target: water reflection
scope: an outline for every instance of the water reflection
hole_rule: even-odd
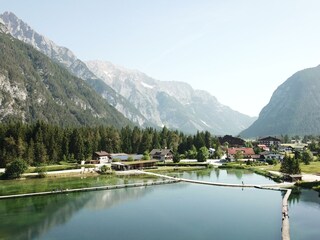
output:
[[[219,178],[220,174],[220,170],[217,168],[216,167],[213,171],[215,174],[217,181]]]
[[[289,199],[289,208],[290,224],[291,240],[300,240],[319,239],[320,233],[319,225],[320,219],[320,200],[319,195],[316,191],[312,190],[304,189],[300,189],[300,191],[295,191]]]
[[[232,189],[182,183],[153,187],[146,187],[90,192],[4,200],[0,201],[0,239],[31,239],[44,238],[63,239],[67,238],[80,239],[100,231],[99,235],[107,232],[111,239],[168,239],[172,238],[179,239],[210,239],[214,231],[215,239],[258,239],[276,239],[280,238],[281,200],[279,192],[267,191],[252,189]],[[294,194],[289,200],[289,210],[292,235],[300,236],[292,239],[315,239],[298,235],[297,231],[304,229],[309,232],[310,222],[301,225],[299,220],[307,217],[316,223],[320,222],[320,199],[317,192],[303,190]],[[261,176],[240,170],[229,171],[216,169],[206,169],[202,171],[179,173],[180,177],[210,181],[216,181],[219,177],[222,182],[233,182],[241,176],[240,181],[251,182],[269,182],[269,180]],[[300,211],[311,207],[313,212],[306,215]],[[246,225],[254,219],[254,228]],[[320,235],[320,230],[314,230],[313,236]],[[91,230],[81,229],[91,225]],[[120,231],[119,226],[127,226]],[[231,226],[234,231],[226,231]]]
[[[0,203],[0,219],[1,223],[0,228],[0,239],[34,239],[43,235],[52,228],[58,225],[62,225],[69,221],[75,213],[76,214],[81,208],[100,209],[110,208],[117,204],[133,199],[142,197],[149,192],[153,191],[153,187],[139,187],[141,188],[120,189],[114,190],[82,193],[62,194],[48,196],[23,198],[3,200]]]

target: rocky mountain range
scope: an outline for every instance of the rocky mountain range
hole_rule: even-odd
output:
[[[29,45],[22,42],[14,38],[9,34],[7,29],[0,22],[0,121],[20,120],[28,123],[40,120],[61,126],[90,125],[111,125],[119,128],[128,125],[133,124],[114,108],[111,106],[85,82],[81,79],[71,74],[64,68],[52,60]]]
[[[28,24],[24,22],[11,12],[4,12],[0,17],[3,22],[12,36],[32,46],[37,50],[45,54],[51,59],[65,67],[72,74],[84,80],[104,98],[106,99],[108,103],[114,107],[130,120],[135,123],[141,126],[152,126],[152,123],[148,123],[147,121],[133,105],[120,95],[116,93],[113,89],[98,78],[88,69],[85,63],[84,63],[74,55],[72,51],[65,47],[59,46],[49,39],[33,30]]]
[[[259,118],[247,129],[242,132],[240,136],[247,137],[253,137],[273,135],[275,136],[284,135],[320,135],[320,113],[319,109],[320,103],[320,66],[318,66],[313,68],[305,69],[296,73],[279,86],[273,94],[270,101],[262,110],[259,115]]]
[[[194,90],[188,83],[173,81],[162,81],[156,80],[137,70],[131,70],[117,66],[109,62],[97,61],[88,61],[86,63],[90,70],[97,76],[102,79],[116,91],[130,101],[136,108],[140,109],[141,113],[150,121],[155,123],[160,126],[164,125],[170,128],[179,129],[185,132],[194,132],[198,130],[207,130],[219,134],[223,134],[228,133],[233,134],[237,134],[242,130],[248,127],[255,119],[235,111],[228,107],[218,102],[218,100],[207,92],[200,90]]]
[[[165,126],[186,132],[193,133],[198,130],[207,130],[215,134],[237,134],[248,127],[256,119],[242,114],[227,107],[218,102],[216,98],[211,95],[207,92],[193,89],[190,85],[182,82],[168,82],[156,80],[138,71],[129,70],[112,64],[107,62],[88,62],[87,65],[75,56],[69,49],[57,45],[52,41],[33,30],[30,26],[19,19],[13,13],[5,12],[0,17],[6,26],[12,36],[30,45],[64,67],[72,74],[84,80],[114,107],[126,117],[133,122],[141,126]]]

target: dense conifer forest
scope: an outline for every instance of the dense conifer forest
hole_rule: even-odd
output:
[[[181,154],[185,154],[191,157],[195,157],[197,151],[202,147],[210,147],[219,148],[219,142],[217,138],[213,136],[208,132],[198,132],[193,135],[187,135],[181,132],[169,130],[165,127],[160,130],[149,128],[142,129],[128,126],[120,129],[110,126],[86,127],[61,127],[38,121],[33,124],[24,124],[20,122],[0,123],[0,167],[4,167],[9,163],[16,159],[20,158],[26,161],[29,165],[34,166],[41,164],[55,164],[61,161],[76,162],[83,160],[91,160],[94,152],[102,150],[112,153],[129,153],[127,154],[143,153],[146,151],[150,151],[154,148],[170,148],[175,152]]]

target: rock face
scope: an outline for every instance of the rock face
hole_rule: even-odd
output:
[[[29,123],[39,120],[62,126],[87,125],[112,125],[116,127],[121,127],[131,124],[124,116],[111,106],[85,82],[81,79],[76,77],[71,74],[64,68],[30,46],[14,38],[10,35],[5,33],[0,33],[0,121],[2,122],[19,119]]]
[[[187,83],[170,81],[158,81],[136,70],[130,70],[116,66],[109,62],[95,61],[90,61],[86,63],[90,70],[97,76],[102,79],[116,91],[130,101],[135,107],[139,109],[146,119],[159,125],[181,130],[185,132],[194,132],[198,130],[202,131],[207,130],[216,134],[237,134],[251,124],[255,119],[235,111],[217,101],[217,99],[205,91],[195,90]]]
[[[140,72],[129,70],[115,66],[110,63],[88,63],[90,69],[67,48],[58,46],[49,39],[39,34],[12,13],[4,12],[0,17],[8,29],[11,35],[24,42],[31,45],[36,49],[43,53],[56,62],[63,66],[72,74],[84,80],[111,105],[133,122],[141,126],[157,126],[161,127],[165,125],[170,128],[177,129],[189,133],[193,133],[197,131],[207,130],[215,134],[237,134],[248,127],[255,119],[235,111],[219,103],[216,98],[204,91],[195,90],[188,84],[181,82],[164,82],[155,80]]]
[[[262,110],[259,115],[259,118],[247,129],[241,133],[241,136],[246,137],[252,137],[274,135],[316,135],[320,135],[320,113],[319,109],[320,105],[320,66],[307,69],[297,72],[276,89],[270,101]]]
[[[54,42],[33,30],[30,26],[15,16],[13,13],[7,12],[0,15],[0,18],[5,25],[12,36],[32,46],[39,51],[45,54],[51,59],[65,67],[72,74],[84,80],[101,95],[106,99],[108,103],[114,107],[130,120],[141,126],[150,125],[143,116],[133,105],[120,95],[116,93],[113,89],[98,78],[88,69],[85,63],[80,60],[67,48],[56,45]]]

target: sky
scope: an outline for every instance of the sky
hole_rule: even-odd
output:
[[[158,80],[187,82],[194,88],[208,91],[223,104],[250,116],[257,116],[261,110],[269,101],[276,88],[296,72],[303,69],[320,65],[320,1],[316,0],[167,0],[58,0],[54,1],[36,0],[0,0],[0,12],[11,11],[41,34],[49,38],[59,45],[70,48],[80,60],[105,60],[126,68],[139,70]]]

